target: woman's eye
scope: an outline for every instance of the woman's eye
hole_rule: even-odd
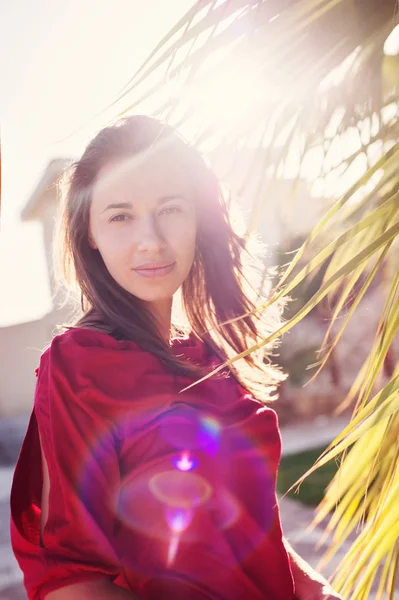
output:
[[[170,214],[182,212],[182,211],[181,207],[177,206],[169,206],[171,207],[166,207],[159,213],[162,214]]]
[[[110,219],[110,222],[122,222],[126,220],[132,218],[128,215],[124,214],[118,214],[120,215],[116,215]]]

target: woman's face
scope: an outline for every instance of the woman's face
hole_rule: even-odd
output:
[[[90,209],[90,245],[99,251],[110,274],[124,289],[143,301],[154,303],[170,299],[183,283],[193,264],[196,242],[196,222],[194,204],[194,195],[189,179],[173,148],[159,150],[108,165],[100,170],[93,191]]]

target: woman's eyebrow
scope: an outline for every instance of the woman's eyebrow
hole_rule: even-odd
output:
[[[160,204],[160,205],[172,200],[179,199],[189,202],[189,199],[183,195],[179,193],[175,193],[177,194],[172,194],[158,198],[158,204]]]
[[[111,209],[133,209],[133,204],[130,202],[122,202],[120,203],[112,203],[107,206],[102,212],[103,213]],[[176,199],[180,199],[189,202],[188,198],[180,194],[171,194],[166,196],[160,197],[157,202],[160,205],[172,200]]]
[[[132,209],[133,207],[132,203],[128,202],[123,202],[121,203],[114,203],[110,204],[103,210],[101,214],[105,212],[110,209],[120,209],[118,208]]]

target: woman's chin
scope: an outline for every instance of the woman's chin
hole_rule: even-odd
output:
[[[145,303],[156,303],[161,302],[172,301],[174,295],[177,290],[171,291],[173,290],[154,290],[147,293],[143,292],[143,289],[139,294],[131,289],[126,290],[134,296],[140,300]]]

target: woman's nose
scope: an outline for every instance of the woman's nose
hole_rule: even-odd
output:
[[[137,249],[141,252],[156,252],[165,247],[165,243],[160,232],[157,227],[153,217],[147,217],[139,220],[137,223],[136,233],[138,242],[137,243]]]

